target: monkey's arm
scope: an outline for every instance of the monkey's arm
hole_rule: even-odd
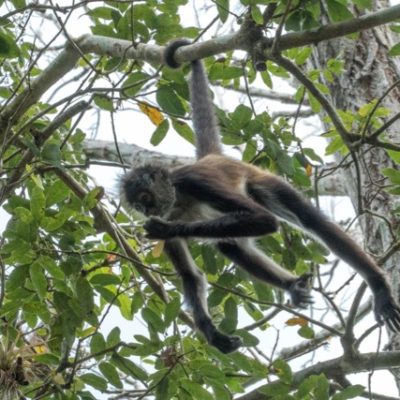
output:
[[[277,230],[277,221],[275,217],[268,212],[233,212],[212,220],[194,222],[172,221],[166,221],[160,218],[152,217],[145,223],[144,227],[148,234],[147,236],[152,239],[167,239],[177,237],[187,238],[191,237],[214,238],[254,237],[274,232]]]

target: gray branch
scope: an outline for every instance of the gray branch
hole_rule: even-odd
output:
[[[162,64],[162,53],[163,47],[156,45],[139,43],[134,45],[131,41],[93,35],[85,35],[72,43],[68,42],[65,48],[48,67],[5,107],[0,116],[0,143],[4,143],[4,139],[8,128],[13,125],[31,106],[37,102],[46,91],[66,74],[74,68],[81,55],[92,53],[99,55],[141,60],[157,65]],[[279,42],[280,50],[315,44],[321,41],[354,33],[393,21],[400,17],[400,4],[371,14],[343,22],[324,26],[316,29],[295,33],[289,33],[281,36]],[[181,63],[238,49],[245,50],[250,50],[254,44],[253,37],[242,28],[238,32],[180,48],[176,51],[176,60]],[[262,44],[267,56],[275,38],[264,38]]]
[[[195,162],[193,158],[174,155],[170,155],[148,150],[134,144],[119,143],[118,146],[123,160],[126,166],[134,165],[135,167],[151,162],[155,162],[168,168]],[[84,151],[89,162],[94,164],[98,161],[112,163],[120,163],[116,148],[115,143],[111,141],[93,140],[85,140],[84,145]],[[341,179],[341,173],[338,171],[324,178],[319,180],[318,190],[320,195],[337,196],[346,196],[345,188]]]
[[[399,367],[400,351],[388,351],[390,352],[375,353],[377,352],[361,354],[351,360],[347,360],[344,356],[318,363],[293,374],[293,378],[292,383],[293,387],[297,386],[309,376],[323,374],[330,379],[330,377],[343,376],[349,374],[369,371],[386,370],[393,367]],[[277,384],[278,380],[274,382],[269,383],[242,396],[236,398],[235,400],[264,400],[272,398],[258,392],[258,389],[270,387]]]

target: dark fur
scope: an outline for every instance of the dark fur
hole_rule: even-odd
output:
[[[201,61],[192,61],[191,98],[195,131],[197,136],[197,149],[198,161],[191,165],[176,168],[170,171],[151,165],[130,171],[122,181],[122,190],[128,203],[149,217],[145,225],[149,238],[166,240],[166,252],[182,279],[185,298],[192,308],[196,325],[210,343],[226,354],[235,350],[242,344],[237,336],[228,336],[218,331],[211,320],[206,303],[206,283],[202,274],[197,268],[190,254],[186,240],[193,237],[209,238],[214,240],[220,252],[254,276],[289,292],[294,306],[305,307],[312,303],[310,294],[312,278],[309,274],[297,277],[275,263],[256,248],[251,238],[276,231],[278,219],[285,220],[319,237],[334,253],[347,262],[364,277],[375,295],[375,316],[379,323],[385,322],[392,331],[400,331],[400,310],[394,299],[384,273],[353,240],[334,223],[330,221],[288,184],[268,172],[222,155],[218,129],[209,93],[207,80]],[[166,46],[165,61],[171,67],[179,67],[174,57],[175,53],[180,47],[189,44],[184,39]]]

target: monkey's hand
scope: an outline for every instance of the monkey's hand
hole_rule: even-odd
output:
[[[293,306],[300,308],[306,308],[313,303],[312,296],[309,294],[312,288],[312,284],[313,278],[312,274],[303,274],[290,285],[289,292]]]
[[[172,238],[177,235],[173,232],[173,224],[160,218],[156,217],[151,217],[145,222],[144,227],[147,232],[147,238],[152,239],[158,239],[163,240]]]
[[[389,289],[383,288],[375,293],[374,300],[374,309],[375,317],[379,325],[383,325],[385,323],[390,330],[394,332],[400,332],[400,307],[396,302]]]

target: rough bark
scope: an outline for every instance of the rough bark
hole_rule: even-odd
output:
[[[324,82],[331,90],[333,104],[339,109],[355,112],[363,105],[375,99],[381,98],[390,86],[400,79],[400,66],[399,59],[395,57],[389,57],[387,53],[395,42],[389,26],[385,25],[361,32],[357,41],[346,38],[335,39],[318,44],[314,49],[313,58],[313,68],[323,69],[328,59],[338,57],[344,60],[344,72],[334,83]],[[396,206],[396,199],[383,190],[382,186],[385,182],[381,170],[386,167],[393,167],[393,163],[383,149],[373,148],[365,144],[356,155],[358,162],[359,174],[354,166],[344,171],[347,184],[347,190],[357,212],[364,234],[366,248],[373,254],[379,257],[391,247],[394,239],[391,234],[390,226],[395,229],[398,223],[393,212]],[[400,261],[400,254],[396,253],[387,260],[383,266],[388,271],[397,299],[400,293],[400,270],[396,268]],[[398,106],[400,98],[400,86],[396,86],[382,101],[382,105],[391,110],[391,116],[398,112]],[[398,143],[398,134],[400,127],[400,122],[396,121],[387,131],[387,139]],[[393,350],[400,350],[400,337],[389,333],[391,341],[389,347]],[[397,385],[400,391],[400,372],[397,368],[394,372]],[[385,1],[380,1],[375,3],[376,10],[389,4]],[[384,216],[386,220],[376,215]],[[364,212],[360,212],[360,205]],[[374,212],[374,216],[369,211]]]

